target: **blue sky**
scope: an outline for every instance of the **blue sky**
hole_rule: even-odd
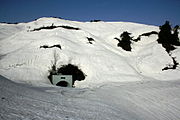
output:
[[[180,25],[180,0],[0,0],[0,22],[28,22],[41,17],[46,17],[50,16],[61,17],[69,20],[82,21],[88,21],[98,19],[105,21],[125,21],[141,23],[146,24],[158,25],[162,25],[166,20],[170,21],[172,25]]]

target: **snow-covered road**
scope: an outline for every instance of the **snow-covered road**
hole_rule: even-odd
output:
[[[120,83],[115,83],[105,84],[100,87],[96,88],[72,88],[50,87],[34,87],[24,84],[15,83],[1,76],[0,79],[0,119],[3,120],[180,120],[180,81],[155,81]]]

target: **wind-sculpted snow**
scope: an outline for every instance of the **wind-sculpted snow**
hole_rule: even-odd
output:
[[[180,120],[180,81],[163,82],[157,81],[143,82],[119,83],[119,82],[108,84],[110,85],[105,84],[99,87],[91,89],[92,88],[73,88],[47,87],[34,87],[22,84],[18,84],[11,81],[1,76],[0,77],[0,119],[3,120],[68,120]]]
[[[70,64],[78,66],[87,76],[84,81],[75,82],[75,87],[87,87],[100,86],[101,84],[115,82],[144,81],[144,78],[149,77],[158,80],[176,80],[180,79],[178,75],[180,73],[178,65],[175,70],[168,70],[162,71],[162,69],[174,63],[172,59],[161,45],[157,43],[158,36],[156,33],[149,36],[141,36],[140,41],[131,43],[131,52],[123,50],[121,47],[117,47],[118,41],[113,38],[118,38],[125,31],[132,33],[130,37],[137,38],[144,33],[159,32],[159,27],[134,23],[122,22],[78,22],[65,20],[54,18],[42,18],[35,21],[27,23],[20,23],[15,25],[7,24],[0,24],[0,74],[14,81],[28,83],[39,86],[40,85],[47,85],[51,84],[48,78],[49,72],[55,61],[58,69],[60,66]],[[53,26],[70,26],[78,28],[80,30],[71,30],[58,27],[55,29],[42,29],[39,31],[27,32],[45,26]],[[176,58],[177,62],[180,63],[179,54],[180,49],[179,47],[174,51],[172,51],[172,57]],[[56,47],[51,47],[51,49],[43,49],[39,47],[44,45],[49,46],[60,45],[60,49]],[[90,37],[95,41],[89,41]]]

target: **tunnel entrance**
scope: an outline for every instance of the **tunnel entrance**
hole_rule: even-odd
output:
[[[72,82],[73,86],[76,80],[79,81],[84,80],[85,79],[85,75],[84,74],[77,66],[70,64],[67,65],[63,65],[60,69],[59,67],[58,72],[59,73],[63,75],[72,75],[72,78],[73,82],[72,80],[73,84]]]
[[[63,65],[59,68],[56,69],[56,66],[52,66],[52,70],[50,70],[50,75],[48,77],[51,83],[53,84],[53,76],[60,75],[68,76],[68,75],[72,76],[72,83],[71,87],[74,87],[74,84],[76,80],[79,81],[83,80],[85,79],[85,75],[82,70],[78,68],[79,67],[71,64],[66,64],[68,65]],[[61,82],[59,81],[54,85],[65,87],[69,86],[68,85],[68,82],[65,80],[61,80],[65,82]],[[67,83],[65,83],[66,81]]]
[[[68,87],[68,82],[65,81],[61,81],[56,84],[58,86],[64,87]]]

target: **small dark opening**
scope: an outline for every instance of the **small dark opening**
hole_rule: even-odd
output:
[[[68,83],[65,81],[61,81],[56,84],[57,86],[66,87],[68,86]]]
[[[65,77],[61,77],[61,79],[65,79]]]

